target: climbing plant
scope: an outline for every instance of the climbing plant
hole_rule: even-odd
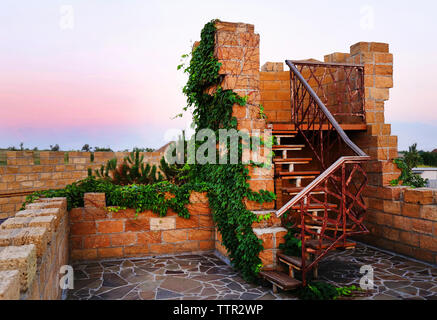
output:
[[[209,184],[208,197],[214,220],[221,235],[223,244],[227,248],[229,256],[234,267],[239,270],[244,278],[249,281],[254,281],[261,265],[261,261],[258,256],[262,248],[262,241],[257,238],[252,229],[252,224],[256,219],[256,215],[245,207],[244,198],[262,203],[273,201],[275,197],[273,193],[265,191],[255,192],[251,190],[248,183],[249,178],[249,170],[240,160],[239,164],[231,164],[221,165],[215,164],[191,165],[190,176],[192,181]],[[190,63],[184,70],[189,76],[183,91],[187,98],[187,105],[184,110],[191,109],[196,132],[207,128],[213,130],[217,134],[219,129],[237,129],[237,120],[232,115],[234,104],[245,106],[247,98],[239,96],[231,90],[224,90],[221,86],[222,78],[219,74],[221,65],[214,55],[216,24],[215,19],[205,25],[202,31],[200,44],[192,51]],[[238,145],[239,159],[241,159],[243,146],[240,140]],[[219,155],[216,157],[227,157],[227,155]],[[222,163],[217,159],[217,163]]]
[[[107,206],[111,206],[136,209],[137,214],[147,210],[151,210],[161,216],[165,216],[169,208],[173,209],[179,216],[186,218],[191,217],[186,206],[189,202],[189,198],[191,191],[204,192],[208,190],[207,185],[203,183],[193,184],[189,183],[179,186],[173,184],[166,181],[145,185],[138,185],[134,184],[125,186],[116,185],[106,180],[96,178],[92,176],[71,184],[62,189],[57,189],[41,191],[36,192],[26,197],[21,209],[23,210],[27,204],[34,202],[38,198],[67,197],[67,209],[70,210],[73,208],[85,206],[83,198],[85,193],[92,192],[105,193],[106,197]],[[168,196],[169,193],[174,196]]]

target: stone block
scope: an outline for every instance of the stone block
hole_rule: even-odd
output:
[[[0,271],[0,300],[19,300],[20,296],[20,278],[18,270],[11,270],[9,271]]]
[[[0,248],[0,271],[9,270],[18,270],[20,273],[20,287],[23,292],[27,290],[35,277],[37,265],[37,258],[36,249],[35,245],[31,244],[32,245],[16,246],[11,246]]]

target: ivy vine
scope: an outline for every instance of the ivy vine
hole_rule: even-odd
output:
[[[257,220],[256,215],[245,207],[244,198],[261,203],[273,201],[276,196],[272,193],[264,190],[257,192],[251,191],[248,181],[250,179],[248,167],[241,163],[221,165],[213,164],[191,165],[191,179],[199,183],[205,183],[209,185],[208,197],[214,220],[221,235],[223,244],[227,250],[233,267],[241,272],[243,278],[248,281],[255,281],[261,265],[259,254],[263,249],[262,243],[253,232],[251,224]],[[184,111],[191,109],[193,114],[193,121],[197,132],[202,129],[208,128],[218,133],[218,129],[237,129],[237,120],[232,115],[234,104],[242,106],[246,105],[247,97],[241,97],[231,90],[225,90],[220,86],[223,79],[219,74],[221,65],[214,55],[216,26],[215,28],[216,19],[205,25],[202,31],[200,44],[193,51],[189,66],[184,70],[189,76],[188,81],[183,90],[187,98],[187,106]],[[238,146],[239,154],[239,159],[241,159],[243,147],[241,141]]]

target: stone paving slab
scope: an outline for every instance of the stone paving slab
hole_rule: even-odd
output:
[[[111,260],[74,264],[75,288],[69,292],[68,299],[77,300],[113,300],[117,299],[130,300],[206,300],[297,300],[296,296],[289,292],[273,293],[271,285],[259,286],[247,283],[229,266],[218,257],[212,254],[193,254],[135,259]],[[351,285],[358,285],[362,276],[359,269],[364,265],[372,265],[374,272],[374,289],[355,299],[437,299],[437,268],[362,245],[358,245],[356,250],[334,251],[320,263],[319,270],[320,279],[338,286]]]

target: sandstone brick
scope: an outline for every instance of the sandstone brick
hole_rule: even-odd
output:
[[[210,250],[214,250],[215,248],[215,241],[213,240],[207,240],[205,241],[199,241],[199,250],[203,251]]]
[[[8,271],[0,271],[0,300],[19,300],[20,296],[20,276],[18,270],[10,270]]]
[[[176,217],[164,217],[160,218],[150,218],[150,230],[154,231],[165,230],[171,230],[176,229]],[[144,231],[148,229],[146,228],[145,228],[141,230],[131,230],[134,231]]]
[[[0,271],[9,270],[18,270],[20,274],[20,288],[22,292],[26,291],[29,286],[32,282],[36,274],[37,262],[36,247],[32,244],[33,245],[15,246],[11,246],[0,248]]]
[[[120,246],[128,246],[133,245],[137,243],[137,234],[135,233],[123,233],[121,234],[115,234],[111,235],[111,245],[115,247]]]
[[[389,52],[389,44],[386,43],[372,42],[370,44],[370,51],[374,52],[378,52],[387,53]]]
[[[199,227],[212,227],[214,226],[214,222],[212,216],[213,215],[199,215]]]
[[[8,229],[0,230],[0,246],[17,246],[34,244],[36,248],[37,256],[40,257],[44,254],[49,240],[49,234],[47,228],[39,228],[37,227],[33,228],[27,228],[13,229]]]
[[[83,211],[82,218],[83,221],[89,221],[100,220],[104,219],[108,217],[108,215],[107,211],[101,208],[90,207],[86,207]]]
[[[188,241],[184,242],[178,242],[174,244],[174,250],[177,252],[195,252],[199,251],[199,241]]]
[[[398,215],[401,213],[401,203],[400,201],[384,200],[383,203],[383,211],[386,212]]]

